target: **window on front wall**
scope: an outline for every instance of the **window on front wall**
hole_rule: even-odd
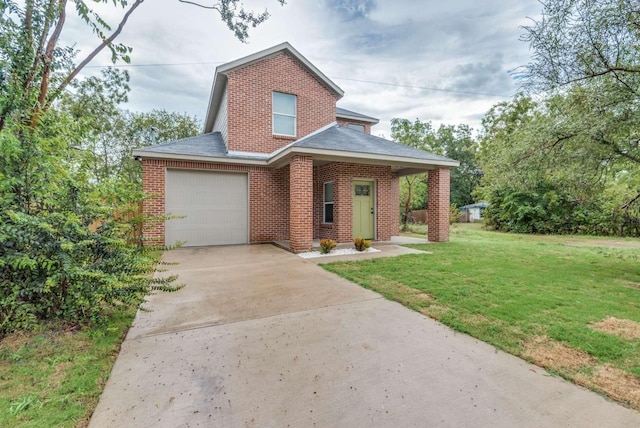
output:
[[[272,100],[273,118],[273,134],[288,136],[296,136],[296,96],[294,95],[277,92],[273,92]]]
[[[323,197],[323,223],[333,223],[334,196],[334,182],[324,182]]]

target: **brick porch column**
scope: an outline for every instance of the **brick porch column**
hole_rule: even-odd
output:
[[[143,191],[148,195],[154,196],[143,201],[143,212],[145,217],[150,217],[161,216],[165,214],[165,167],[161,160],[145,159],[142,161],[143,169]],[[165,222],[156,220],[143,224],[143,245],[165,245]]]
[[[312,157],[296,155],[292,157],[290,164],[290,200],[290,249],[295,252],[303,251],[311,249],[313,244],[313,166]]]
[[[449,239],[450,199],[450,170],[442,168],[428,171],[428,240],[434,242],[447,242]]]

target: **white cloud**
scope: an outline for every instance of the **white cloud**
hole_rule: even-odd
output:
[[[503,95],[516,93],[517,85],[507,72],[528,62],[528,47],[518,39],[527,16],[537,16],[540,5],[536,0],[509,1],[505,0],[463,0],[446,2],[409,0],[329,0],[311,1],[291,0],[283,7],[270,0],[247,0],[246,7],[258,10],[268,7],[272,17],[259,27],[251,30],[248,44],[239,43],[214,12],[180,3],[176,0],[155,0],[145,2],[132,16],[119,41],[133,47],[131,74],[130,110],[145,110],[164,108],[202,117],[205,113],[216,64],[227,62],[280,43],[286,40],[345,90],[345,97],[339,102],[341,106],[380,118],[382,122],[373,129],[375,134],[390,135],[390,118],[397,117],[452,124],[465,123],[478,128],[482,116],[492,105],[505,99],[497,96],[465,94],[424,89],[429,88]],[[86,53],[97,41],[69,12],[69,25],[62,36]],[[121,13],[108,6],[106,17],[115,25]],[[109,55],[103,54],[92,65],[109,65]],[[84,74],[96,73],[96,68],[88,68]],[[361,81],[382,82],[387,84],[366,83]],[[165,64],[150,67],[144,64]]]

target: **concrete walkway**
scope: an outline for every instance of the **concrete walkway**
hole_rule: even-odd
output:
[[[150,297],[147,307],[154,312],[139,312],[129,333],[89,426],[100,427],[462,427],[640,427],[640,414],[550,375],[543,370],[463,334],[456,333],[438,323],[323,270],[313,263],[270,245],[181,249],[167,253],[164,259],[181,263],[171,268],[188,287],[176,293],[163,293]]]

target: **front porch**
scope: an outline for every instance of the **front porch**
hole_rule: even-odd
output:
[[[393,236],[399,236],[399,176],[411,173],[429,171],[429,241],[440,242],[448,240],[449,215],[449,168],[426,169],[419,171],[400,170],[390,165],[370,164],[326,161],[306,155],[294,155],[289,160],[289,239],[277,241],[283,248],[293,252],[307,251],[314,247],[314,241],[327,238],[350,246],[356,235],[379,242],[390,242]]]

